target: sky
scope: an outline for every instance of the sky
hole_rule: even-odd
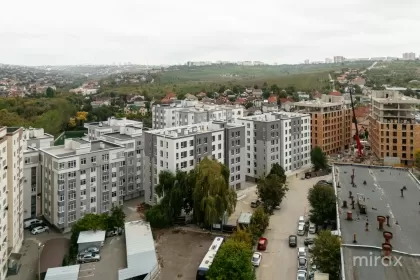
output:
[[[61,65],[131,63],[152,65],[185,63],[189,61],[242,61],[249,60],[270,63],[301,63],[306,59],[313,61],[323,61],[334,56],[343,56],[349,58],[388,56],[401,57],[403,52],[420,53],[420,36],[415,35],[420,28],[420,0],[354,0],[350,1],[314,0],[260,0],[256,1],[222,0],[203,1],[185,0],[170,1],[166,0],[118,0],[15,0],[2,1],[0,19],[0,63],[26,65]]]

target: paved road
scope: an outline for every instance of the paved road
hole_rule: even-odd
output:
[[[257,270],[257,279],[262,280],[296,279],[297,275],[297,249],[288,247],[288,236],[292,234],[296,234],[297,228],[297,223],[299,216],[308,214],[308,210],[307,191],[319,180],[328,178],[332,175],[319,177],[307,180],[300,180],[300,178],[293,177],[288,184],[290,189],[285,200],[282,203],[281,210],[276,210],[274,215],[270,219],[270,225],[265,235],[268,239],[267,251],[263,253],[263,258],[260,266]],[[305,237],[298,237],[298,247],[303,245],[303,241]]]

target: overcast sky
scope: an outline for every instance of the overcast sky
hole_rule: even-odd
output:
[[[403,52],[420,52],[420,37],[417,33],[420,29],[420,0],[355,0],[349,1],[315,0],[260,0],[256,1],[222,0],[203,1],[197,0],[124,0],[37,0],[7,0],[1,2],[0,27],[0,63],[31,65],[96,64],[107,64],[128,62],[143,64],[174,64],[189,61],[225,60],[234,61],[253,60],[282,63],[299,63],[307,59],[314,61],[337,55],[348,57],[401,56]]]

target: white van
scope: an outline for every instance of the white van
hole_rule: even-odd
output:
[[[32,225],[38,223],[42,223],[42,221],[37,219],[31,219],[24,221],[24,227],[25,229],[30,227]]]
[[[305,228],[304,224],[299,224],[298,226],[297,235],[301,236],[305,235]]]

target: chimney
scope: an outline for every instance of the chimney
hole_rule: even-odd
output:
[[[392,250],[392,245],[388,243],[383,243],[382,246],[382,248],[384,255],[383,259],[386,261],[390,261],[390,257]]]
[[[393,238],[393,234],[392,233],[388,231],[384,231],[383,233],[384,239],[385,237],[385,242],[386,244],[390,244],[390,240]]]
[[[352,215],[352,211],[347,211],[347,218],[346,219],[351,221],[352,219],[353,221]]]
[[[377,220],[379,224],[378,227],[378,228],[381,232],[383,230],[383,226],[385,222],[386,218],[383,216],[377,216]]]

